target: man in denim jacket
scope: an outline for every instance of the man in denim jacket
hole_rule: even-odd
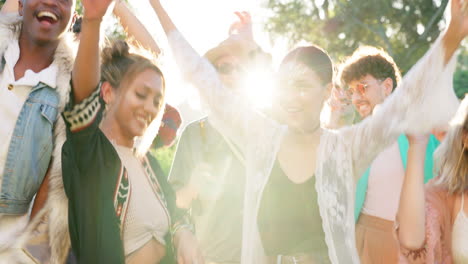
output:
[[[40,191],[48,196],[47,204],[50,226],[60,221],[67,221],[66,215],[58,213],[66,211],[66,198],[63,191],[61,175],[61,147],[65,138],[65,126],[60,114],[68,100],[70,91],[70,81],[73,64],[74,53],[70,47],[66,31],[70,26],[71,19],[76,0],[19,0],[19,12],[5,13],[0,14],[0,119],[2,123],[0,131],[0,251],[14,247],[26,236],[25,228],[29,218],[29,210],[33,197]],[[54,240],[63,239],[64,230],[56,229],[49,229],[50,245],[52,253],[62,251]]]

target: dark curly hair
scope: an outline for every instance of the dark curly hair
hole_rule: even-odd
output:
[[[369,46],[365,46],[359,48],[348,58],[341,64],[339,72],[339,80],[345,85],[346,85],[353,81],[360,79],[368,74],[377,79],[382,79],[391,78],[393,82],[393,88],[396,88],[401,80],[401,74],[396,64],[390,55],[381,49]]]

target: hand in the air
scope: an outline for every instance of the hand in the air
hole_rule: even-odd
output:
[[[83,19],[86,20],[97,20],[102,19],[103,15],[104,16],[113,0],[82,0],[82,4],[84,8],[84,12]]]
[[[247,12],[245,11],[241,11],[243,12],[235,12],[235,14],[239,19],[240,20],[235,22],[230,26],[229,30],[229,34],[230,36],[234,35],[237,35],[241,37],[246,40],[252,41],[254,40],[253,36],[252,23],[251,15]]]

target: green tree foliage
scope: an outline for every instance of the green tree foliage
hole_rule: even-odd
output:
[[[288,37],[292,43],[304,40],[323,46],[335,58],[341,58],[352,53],[359,45],[370,45],[384,48],[395,60],[404,73],[425,53],[429,46],[440,33],[444,8],[448,5],[448,0],[318,0],[268,0],[267,6],[273,11],[268,20],[266,27],[268,31]]]
[[[428,49],[430,45],[439,35],[444,23],[443,13],[448,4],[449,0],[326,0],[268,0],[267,7],[271,10],[271,14],[266,23],[266,29],[274,35],[280,35],[289,39],[291,46],[302,40],[322,46],[328,51],[335,61],[339,61],[349,55],[361,45],[370,45],[383,48],[393,57],[403,73],[407,72],[414,64]],[[458,97],[468,92],[468,52],[466,47],[459,58],[457,71],[454,77],[454,84]]]
[[[464,98],[465,94],[467,94],[468,92],[468,48],[464,47],[460,53],[458,60],[457,70],[454,75],[454,88],[456,93],[459,98]]]
[[[166,176],[168,176],[175,154],[177,142],[170,147],[158,148],[160,149],[155,150],[151,150],[151,154],[157,159],[162,169]]]
[[[78,15],[82,15],[83,13],[83,7],[81,1],[82,0],[77,0],[76,7],[76,9],[75,9]]]

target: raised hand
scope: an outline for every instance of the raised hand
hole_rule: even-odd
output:
[[[113,0],[82,0],[82,3],[84,8],[84,12],[83,19],[86,20],[93,20],[97,19],[100,20],[104,16]]]
[[[462,39],[468,35],[468,0],[452,0],[451,7],[451,20],[450,22],[451,26],[455,26],[459,29],[460,35]]]
[[[229,34],[230,36],[235,35],[237,35],[244,39],[253,41],[252,19],[250,13],[246,12],[247,11],[244,11],[240,12],[235,12],[235,14],[239,19],[240,20],[235,22],[230,26],[229,30]]]
[[[98,84],[100,79],[99,41],[100,37],[100,28],[102,19],[113,0],[82,0],[84,11],[81,34],[80,32],[80,42],[72,74],[73,91],[75,103],[79,103],[90,95],[94,91]]]
[[[350,95],[347,94],[346,91],[339,87],[335,86],[333,86],[331,92],[329,100],[328,98],[328,103],[333,111],[341,111],[347,107],[351,104],[351,99]]]
[[[443,38],[443,44],[445,48],[445,58],[444,62],[448,63],[451,58],[460,45],[463,40],[468,34],[468,0],[451,0],[451,17],[449,25],[445,34]]]

